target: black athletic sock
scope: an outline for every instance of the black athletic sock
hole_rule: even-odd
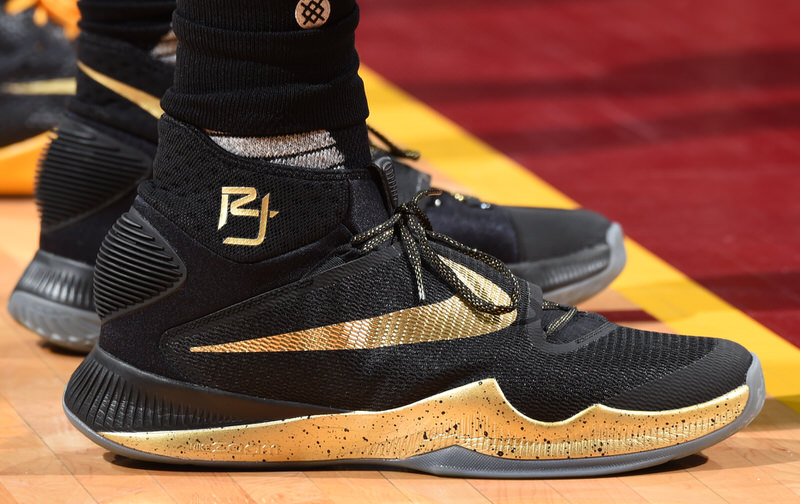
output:
[[[170,0],[83,0],[78,3],[82,18],[79,24],[82,30],[78,40],[77,94],[67,107],[72,112],[97,123],[112,127],[113,131],[121,131],[155,144],[157,140],[157,120],[161,113],[159,101],[173,80],[175,53],[177,42],[171,30],[171,17],[176,3]]]
[[[368,114],[363,84],[357,73],[359,62],[354,45],[354,35],[358,20],[358,9],[354,0],[290,0],[233,0],[222,3],[211,0],[180,0],[172,24],[179,40],[174,86],[167,91],[163,101],[164,111],[175,118],[207,131],[218,145],[232,153],[245,157],[267,159],[278,164],[311,168],[340,168],[365,166],[370,158],[364,121]]]
[[[79,25],[83,32],[126,42],[148,52],[155,47],[170,30],[172,14],[175,8],[175,0],[80,0],[79,5],[81,20]]]

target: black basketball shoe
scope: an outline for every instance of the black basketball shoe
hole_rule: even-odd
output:
[[[645,332],[617,326],[599,316],[542,300],[540,289],[513,275],[499,260],[432,231],[419,203],[426,192],[397,207],[390,161],[366,169],[298,169],[237,157],[221,149],[204,132],[164,117],[153,179],[141,185],[140,196],[109,232],[98,255],[95,279],[96,304],[103,323],[99,343],[70,379],[64,395],[65,411],[74,425],[96,443],[118,454],[147,461],[288,468],[311,465],[368,463],[457,476],[545,477],[605,474],[653,465],[701,450],[745,427],[761,409],[765,394],[759,362],[741,346],[725,340]]]
[[[163,58],[126,43],[82,33],[78,45],[77,92],[45,152],[37,174],[35,196],[41,219],[40,246],[11,295],[8,308],[14,318],[56,346],[87,352],[96,342],[99,332],[99,320],[95,312],[92,279],[97,251],[106,232],[133,201],[138,184],[149,177],[157,141],[157,119],[161,114],[160,97],[171,84],[174,68],[168,54]]]
[[[487,203],[473,196],[443,191],[441,195],[424,200],[420,205],[435,229],[469,246],[491,254],[506,263],[513,273],[539,286],[547,299],[564,304],[576,304],[593,296],[608,286],[623,270],[626,260],[623,234],[621,226],[592,211],[528,207],[510,207]],[[401,199],[410,199],[418,191],[430,188],[431,177],[401,162],[403,156],[419,157],[414,153],[408,153],[393,146],[395,168]],[[373,152],[376,158],[389,153],[374,147]]]
[[[0,118],[0,195],[28,195],[32,193],[35,168],[42,149],[48,142],[48,133],[57,123],[69,98],[75,91],[74,67],[75,63],[74,47],[60,19],[51,15],[43,6],[38,6],[36,2],[8,2],[0,0]]]

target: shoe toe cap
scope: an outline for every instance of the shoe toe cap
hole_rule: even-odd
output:
[[[510,218],[517,235],[521,259],[531,261],[567,255],[595,246],[605,244],[607,232],[611,225],[610,221],[600,214],[584,209],[572,210],[518,207],[508,207]]]
[[[606,406],[629,410],[652,411],[676,409],[699,404],[720,397],[746,384],[748,371],[753,361],[753,356],[747,349],[732,341],[716,338],[712,349],[700,357],[666,375],[648,381],[624,391],[605,401]]]

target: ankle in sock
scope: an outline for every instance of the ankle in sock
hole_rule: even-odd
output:
[[[140,185],[139,194],[150,205],[173,222],[186,233],[220,256],[239,262],[259,262],[295,251],[329,236],[337,236],[336,245],[344,243],[354,235],[384,221],[388,216],[376,172],[365,165],[355,168],[337,166],[310,168],[307,163],[297,168],[284,160],[281,164],[254,156],[242,156],[223,149],[202,130],[176,120],[165,114],[159,124],[160,141],[154,165],[153,178]],[[282,148],[286,145],[261,139],[248,145],[270,145]],[[285,151],[272,150],[276,155]]]
[[[296,0],[282,0],[265,3],[255,0],[238,0],[225,3],[224,9],[211,0],[180,1],[174,18],[175,32],[180,40],[174,85],[166,94],[163,101],[165,111],[174,118],[208,131],[215,142],[228,151],[244,157],[268,159],[280,164],[313,168],[362,167],[371,161],[364,122],[368,113],[363,85],[357,73],[359,64],[354,45],[354,34],[358,21],[358,9],[353,0],[332,1],[330,12],[324,12],[311,29],[296,17],[297,4]]]
[[[366,134],[366,128],[355,126],[345,129],[332,131],[320,130],[304,133],[265,137],[238,137],[209,133],[210,138],[220,147],[233,154],[244,157],[262,159],[269,162],[286,166],[320,169],[343,169],[346,161],[344,152],[353,152],[359,149]]]

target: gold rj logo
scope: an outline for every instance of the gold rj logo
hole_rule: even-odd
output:
[[[243,208],[257,199],[257,190],[252,187],[222,187],[220,215],[218,225],[218,230],[223,228],[227,223],[228,215],[247,217],[254,217],[259,219],[258,235],[254,238],[227,237],[223,242],[225,244],[247,246],[258,246],[264,241],[268,219],[275,217],[280,212],[269,209],[270,193],[261,199],[261,208]],[[230,196],[242,196],[232,201]]]

